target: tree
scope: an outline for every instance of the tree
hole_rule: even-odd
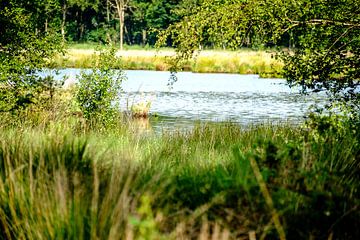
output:
[[[199,50],[201,46],[210,44],[219,47],[233,49],[246,45],[248,38],[256,33],[256,36],[266,36],[261,34],[263,25],[259,23],[254,1],[238,0],[224,0],[220,1],[206,0],[195,1],[193,0],[184,0],[177,13],[181,18],[181,20],[171,25],[162,35],[159,42],[160,45],[170,36],[173,44],[184,57],[191,57],[194,51]]]
[[[55,17],[51,16],[45,16],[46,9],[43,1],[26,2],[19,0],[12,0],[0,3],[0,70],[0,112],[15,112],[37,103],[46,96],[51,97],[51,93],[48,95],[44,94],[53,86],[53,79],[40,76],[38,72],[47,65],[50,58],[55,54],[61,51],[60,39],[57,33],[58,30]],[[44,24],[48,21],[48,25]]]
[[[129,7],[129,3],[130,5],[131,0],[109,0],[110,5],[114,8],[118,17],[119,21],[119,36],[120,46],[120,50],[123,50],[124,32],[125,10],[126,11]]]
[[[121,90],[121,84],[126,78],[124,71],[115,68],[119,63],[120,59],[115,57],[115,49],[111,49],[107,51],[100,52],[99,57],[95,54],[93,58],[93,63],[95,67],[91,72],[82,71],[80,75],[77,77],[79,81],[76,96],[76,100],[84,116],[87,120],[95,120],[107,125],[114,123],[118,112],[118,108],[116,103],[119,99]]]
[[[360,113],[360,96],[359,92],[360,78],[360,6],[359,1],[343,0],[319,0],[315,1],[301,1],[301,4],[294,1],[289,1],[288,7],[283,9],[280,13],[285,22],[281,30],[286,31],[294,29],[300,33],[300,38],[293,52],[286,52],[282,54],[281,58],[285,63],[284,72],[289,84],[302,86],[304,92],[309,91],[321,91],[326,90],[330,97],[336,103],[340,102],[347,105],[355,112]],[[280,10],[281,5],[275,7]]]
[[[166,1],[156,0],[151,1],[145,0],[134,0],[132,4],[132,10],[129,19],[128,29],[132,29],[132,36],[136,42],[140,43],[143,45],[147,44],[154,45],[156,41],[156,38],[158,31],[166,29],[170,25],[178,20],[178,15],[173,11],[178,7],[180,0],[164,0]]]
[[[89,9],[94,11],[98,11],[100,3],[100,0],[61,0],[61,8],[62,12],[61,25],[61,32],[63,40],[64,42],[66,33],[65,29],[66,25],[66,21],[69,9],[74,9],[76,12],[75,16],[76,14],[77,19],[76,19],[78,31],[76,32],[79,32],[78,40],[82,40],[85,30],[85,26],[83,20],[83,16],[85,11]]]
[[[46,18],[45,19],[45,32],[47,32],[48,28],[49,21],[48,18],[53,18],[55,13],[55,16],[59,11],[59,7],[58,0],[46,0],[41,2],[43,4],[44,10],[44,14]]]
[[[179,59],[191,57],[201,46],[210,42],[218,46],[224,46],[228,48],[235,49],[248,44],[249,40],[262,42],[263,44],[279,42],[286,34],[296,36],[295,49],[291,51],[284,51],[278,57],[285,62],[284,74],[290,85],[302,85],[303,92],[312,91],[326,91],[333,100],[342,102],[359,112],[360,61],[360,2],[351,0],[257,0],[253,1],[245,0],[184,0],[185,7],[181,10],[182,20],[172,25],[165,31],[160,39],[159,44],[163,43],[170,37],[178,52]]]

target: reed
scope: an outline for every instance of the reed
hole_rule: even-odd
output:
[[[227,73],[250,74],[258,74],[263,77],[281,77],[282,63],[274,59],[275,52],[243,50],[237,51],[214,51],[206,50],[201,52],[198,56],[184,65],[184,70],[188,71],[208,73]],[[154,50],[146,50],[130,49],[122,52],[118,52],[118,56],[122,58],[121,64],[118,68],[133,70],[146,70],[169,71],[171,66],[167,58],[175,54],[174,50],[168,49],[158,51]],[[59,56],[54,59],[55,65],[59,67],[82,68],[92,68],[92,61],[94,50],[86,48],[68,49],[66,56]]]
[[[258,236],[262,239],[284,237],[284,233],[291,238],[307,238],[332,237],[340,239],[360,237],[360,233],[357,227],[359,217],[359,135],[351,129],[339,132],[329,131],[320,132],[283,125],[257,125],[244,129],[233,123],[197,123],[192,130],[165,132],[161,134],[136,133],[126,120],[119,118],[119,125],[107,129],[95,124],[84,127],[75,115],[61,114],[48,115],[40,111],[28,113],[24,118],[9,125],[10,119],[0,118],[0,239],[195,239],[237,239]]]

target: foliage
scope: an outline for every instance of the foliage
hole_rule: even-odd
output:
[[[180,0],[155,1],[133,0],[128,2],[105,0],[101,1],[97,0],[83,0],[79,1],[75,0],[53,0],[60,3],[62,7],[63,15],[62,21],[66,30],[66,39],[72,41],[81,42],[85,41],[107,43],[117,43],[119,40],[119,17],[116,8],[116,3],[126,3],[126,8],[123,14],[125,27],[124,38],[124,42],[129,45],[137,44],[141,45],[149,44],[153,46],[156,40],[157,31],[164,29],[170,24],[177,20],[177,15],[172,12],[178,5]]]
[[[285,234],[294,239],[359,239],[360,169],[359,117],[354,105],[343,103],[351,109],[343,115],[311,115],[305,128],[265,125],[244,129],[231,123],[202,123],[187,131],[164,132],[160,134],[137,134],[124,122],[115,122],[110,130],[98,131],[115,120],[118,110],[116,104],[121,89],[120,84],[125,79],[123,71],[114,69],[120,64],[115,56],[115,49],[93,56],[95,70],[80,73],[76,99],[84,117],[94,124],[89,128],[83,128],[82,118],[69,114],[71,100],[31,113],[25,118],[12,118],[13,124],[4,114],[0,114],[0,239],[120,239],[145,238],[163,239],[219,239],[221,229],[226,229],[223,239],[247,238],[252,230],[264,238],[274,239]],[[235,48],[242,40],[264,31],[268,39],[278,39],[283,31],[289,29],[296,30],[298,48],[282,57],[289,63],[288,78],[299,73],[299,67],[305,68],[301,84],[306,88],[321,90],[320,84],[337,95],[356,96],[358,44],[356,36],[357,29],[356,7],[347,12],[350,1],[248,1],[244,0],[194,1],[185,1],[184,19],[179,26],[171,29],[181,57],[191,56],[201,43],[210,43],[209,39]],[[36,74],[61,47],[56,34],[57,20],[44,14],[54,1],[10,1],[0,3],[0,56],[1,110],[15,112],[40,101],[47,90],[52,97],[53,80]],[[324,67],[315,56],[314,51],[324,58]],[[332,19],[314,21],[318,14]],[[333,58],[333,62],[324,57],[324,48]],[[202,28],[205,37],[198,36],[197,28]],[[255,31],[247,35],[248,26],[254,26]],[[332,52],[335,47],[348,51],[344,56],[340,50]],[[220,32],[226,28],[229,35]],[[348,92],[340,92],[345,86]],[[332,78],[328,83],[324,77]]]
[[[181,1],[177,0],[169,0],[163,1],[157,0],[153,1],[141,0],[133,1],[132,8],[134,9],[131,13],[128,18],[129,23],[127,27],[132,33],[129,38],[131,43],[135,43],[144,45],[148,44],[153,46],[156,42],[158,31],[165,29],[169,25],[177,21],[178,20],[178,16],[174,11],[178,6]]]
[[[100,51],[99,56],[94,55],[93,58],[95,68],[90,71],[83,70],[77,78],[79,82],[78,85],[78,89],[76,95],[76,99],[82,112],[87,120],[96,119],[107,124],[113,122],[115,117],[119,110],[116,102],[119,98],[121,90],[121,84],[126,78],[123,71],[118,69],[114,69],[115,66],[119,66],[119,59],[115,57],[115,49]]]
[[[284,75],[290,85],[301,85],[304,91],[326,91],[332,100],[345,102],[353,108],[355,112],[359,112],[360,58],[360,41],[359,37],[360,29],[359,11],[360,7],[359,3],[351,0],[318,0],[314,1],[302,0],[271,1],[263,0],[250,1],[238,0],[226,0],[220,1],[208,0],[196,1],[188,0],[183,3],[188,7],[182,8],[182,20],[168,27],[159,40],[160,45],[166,43],[167,39],[171,38],[178,52],[177,62],[193,57],[194,53],[209,42],[222,46],[234,49],[246,45],[250,42],[260,41],[264,44],[280,43],[285,36],[292,36],[296,48],[289,51],[284,51],[278,56],[284,63]]]
[[[330,135],[336,135],[340,138],[346,137],[348,134],[352,134],[356,135],[360,138],[359,132],[360,126],[360,116],[358,113],[354,113],[351,108],[347,111],[344,110],[340,113],[334,113],[334,111],[327,111],[325,112],[323,108],[316,109],[308,115],[303,127],[306,129],[311,130],[310,133],[314,139],[318,141],[326,139]]]
[[[130,224],[134,227],[136,233],[138,233],[133,237],[136,239],[142,240],[163,239],[167,239],[160,233],[159,232],[157,228],[157,223],[154,216],[151,204],[151,197],[146,194],[142,196],[140,200],[141,204],[138,209],[138,213],[139,217],[132,216],[129,220],[130,220]]]
[[[249,38],[252,37],[256,38],[260,36],[260,31],[263,25],[256,23],[257,15],[255,11],[255,6],[257,1],[229,0],[220,1],[204,0],[200,1],[184,0],[177,13],[182,17],[181,20],[173,24],[163,33],[158,42],[159,45],[165,44],[170,36],[173,45],[178,49],[180,54],[187,58],[191,57],[195,50],[201,49],[204,46],[211,44],[216,47],[232,49],[236,49],[242,46],[251,46]]]
[[[77,7],[81,9],[83,11],[88,8],[90,8],[96,10],[97,10],[100,2],[100,0],[64,0],[68,2],[68,6],[69,5],[73,7]]]
[[[356,112],[360,112],[360,96],[359,92],[360,82],[360,17],[359,13],[360,3],[346,0],[337,0],[335,1],[306,1],[301,5],[291,4],[292,10],[286,9],[284,16],[288,17],[288,28],[295,29],[301,33],[296,49],[292,52],[284,53],[281,57],[285,63],[284,73],[290,85],[301,85],[303,90],[318,91],[326,90],[332,100],[344,102]]]
[[[49,65],[49,59],[57,53],[61,51],[62,46],[59,43],[59,38],[56,33],[57,27],[56,21],[50,16],[48,20],[43,18],[48,6],[41,1],[35,1],[31,4],[23,1],[12,0],[0,3],[0,36],[0,104],[0,112],[12,112],[14,113],[31,105],[41,103],[43,99],[51,98],[51,92],[56,82],[50,77],[43,78],[39,73],[44,67]]]

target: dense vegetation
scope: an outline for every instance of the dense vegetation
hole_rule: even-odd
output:
[[[47,0],[45,1],[38,1],[42,6],[38,6],[45,14],[41,22],[44,26],[51,22],[55,22],[61,26],[62,39],[72,42],[86,42],[109,43],[119,43],[121,40],[129,45],[139,44],[137,45],[154,45],[156,41],[156,32],[160,30],[165,29],[168,25],[177,20],[177,15],[171,11],[176,8],[181,0],[168,0],[164,1],[156,0],[148,1],[150,0]],[[51,16],[52,19],[46,19]]]
[[[284,125],[272,126],[255,126],[244,130],[233,124],[200,124],[190,131],[158,134],[142,133],[134,126],[135,122],[118,119],[117,124],[107,130],[101,125],[88,124],[79,118],[62,112],[70,103],[60,106],[57,98],[57,104],[48,111],[30,114],[10,127],[8,121],[1,123],[0,158],[0,238],[7,239],[27,238],[32,239],[97,239],[189,239],[199,237],[203,239],[228,239],[247,238],[250,232],[255,231],[258,237],[275,239],[285,234],[291,239],[356,239],[359,235],[359,155],[359,134],[352,131],[344,122],[341,129],[334,126],[324,129],[325,124],[302,129]]]
[[[0,6],[0,239],[252,239],[256,237],[260,239],[359,239],[360,200],[359,191],[360,161],[359,70],[359,3],[348,0],[300,0],[272,1],[216,0],[154,1],[74,1],[43,1],[1,0]],[[122,66],[114,48],[100,52],[98,58],[93,58],[93,71],[82,72],[78,77],[79,84],[73,88],[63,89],[53,77],[41,74],[45,67],[54,66],[54,57],[63,51],[64,39],[85,40],[91,36],[97,36],[96,41],[115,41],[120,24],[124,25],[125,41],[138,41],[152,44],[156,39],[155,32],[146,32],[151,29],[167,29],[159,35],[158,44],[170,44],[176,47],[178,55],[173,67],[191,57],[200,48],[211,45],[229,48],[275,44],[282,45],[290,39],[293,50],[280,55],[285,64],[284,73],[290,84],[300,84],[305,90],[327,91],[337,109],[320,114],[316,112],[309,115],[306,122],[296,127],[282,124],[250,126],[244,129],[233,123],[198,123],[192,130],[157,133],[141,130],[136,119],[123,115],[115,103],[125,77],[123,71],[113,71],[114,67]],[[169,16],[169,12],[176,8],[176,15]]]
[[[206,23],[213,26],[204,28],[199,25],[196,30],[200,36],[201,31],[207,31],[206,35],[201,36],[203,47],[218,47],[227,49],[242,46],[258,48],[264,45],[263,39],[267,38],[264,44],[269,46],[275,44],[269,39],[270,33],[263,34],[262,30],[266,27],[256,25],[250,21],[236,21],[232,23],[237,33],[233,31],[227,22],[231,23],[232,17],[247,16],[254,13],[254,9],[265,1],[240,1],[236,0],[222,1],[167,0],[163,1],[157,0],[56,0],[34,1],[8,1],[2,0],[2,8],[12,2],[21,5],[26,11],[38,13],[37,24],[38,31],[44,30],[48,31],[56,27],[64,40],[70,42],[87,42],[120,44],[120,38],[126,45],[147,45],[154,46],[158,38],[159,32],[184,19],[187,21],[192,13],[197,13],[205,17],[215,16]],[[294,32],[282,34],[279,45],[293,47],[297,45],[298,33]],[[236,39],[236,46],[229,42],[229,38]],[[172,46],[173,42],[169,40],[165,45]],[[214,34],[221,28],[222,35]],[[246,37],[242,36],[242,31],[246,33]],[[216,9],[218,5],[223,9]],[[215,7],[210,4],[215,2]],[[122,30],[122,37],[119,36]],[[248,26],[253,27],[248,30]]]
[[[203,0],[199,1],[185,0],[187,7],[182,10],[183,18],[169,27],[161,36],[159,42],[161,42],[171,38],[179,53],[177,62],[181,65],[183,59],[191,58],[197,50],[210,43],[233,49],[245,46],[250,42],[258,42],[264,44],[275,44],[279,46],[283,44],[284,39],[288,39],[293,49],[282,51],[278,56],[284,63],[284,75],[290,85],[301,85],[304,91],[326,91],[333,100],[338,100],[348,105],[356,112],[360,112],[360,96],[358,88],[360,84],[360,2],[351,0],[258,0],[254,1],[232,0],[215,1],[211,0]]]

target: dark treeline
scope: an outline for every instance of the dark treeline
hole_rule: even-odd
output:
[[[182,0],[79,0],[40,0],[28,1],[6,0],[0,0],[0,11],[17,8],[19,10],[18,14],[23,16],[30,15],[32,19],[36,19],[34,22],[35,30],[35,34],[49,32],[53,30],[60,34],[65,41],[72,42],[119,43],[121,38],[127,45],[155,45],[157,32],[166,28],[180,18],[176,10],[180,5]],[[2,32],[6,30],[6,18],[0,27]]]
[[[61,9],[61,19],[64,37],[68,42],[86,42],[109,43],[118,44],[121,40],[128,45],[147,45],[154,46],[157,40],[157,36],[158,32],[167,28],[172,24],[181,20],[187,17],[189,5],[187,1],[179,0],[79,0],[46,0],[49,1],[58,1],[59,9]],[[250,47],[257,47],[262,44],[260,36],[255,32],[251,32],[241,46]],[[293,47],[298,34],[289,32],[284,34],[281,41],[277,42],[277,45],[289,47]],[[214,47],[214,40],[208,39],[205,46],[210,47]],[[123,20],[121,20],[121,16],[119,8],[123,9]],[[275,46],[270,40],[265,46]],[[166,46],[172,46],[172,42],[168,41]],[[225,42],[223,48],[228,48]],[[119,33],[122,29],[123,33]]]
[[[155,45],[156,39],[157,31],[165,29],[172,23],[178,20],[180,16],[176,13],[175,9],[179,7],[181,0],[83,0],[48,0],[51,1],[57,1],[59,19],[62,25],[63,36],[67,41],[76,42],[120,43],[120,33],[121,27],[123,32],[122,37],[125,44],[132,45]]]
[[[13,1],[1,0],[2,9],[9,4],[15,2],[32,14],[38,14],[36,31],[42,32],[46,32],[52,29],[62,35],[63,40],[70,42],[80,42],[111,43],[122,47],[123,44],[132,45],[147,45],[154,46],[157,40],[159,31],[166,29],[171,25],[187,18],[189,12],[189,8],[195,4],[201,4],[202,1],[194,2],[190,6],[189,1],[179,0],[55,0]],[[264,44],[262,37],[256,32],[249,32],[243,42],[241,47],[275,46],[270,40]],[[282,46],[293,47],[297,35],[296,33],[287,32],[277,44]],[[205,42],[204,47],[212,47],[216,45],[217,40],[210,37]],[[173,46],[172,40],[168,40],[164,45]],[[233,48],[225,43],[220,47],[225,48]]]

